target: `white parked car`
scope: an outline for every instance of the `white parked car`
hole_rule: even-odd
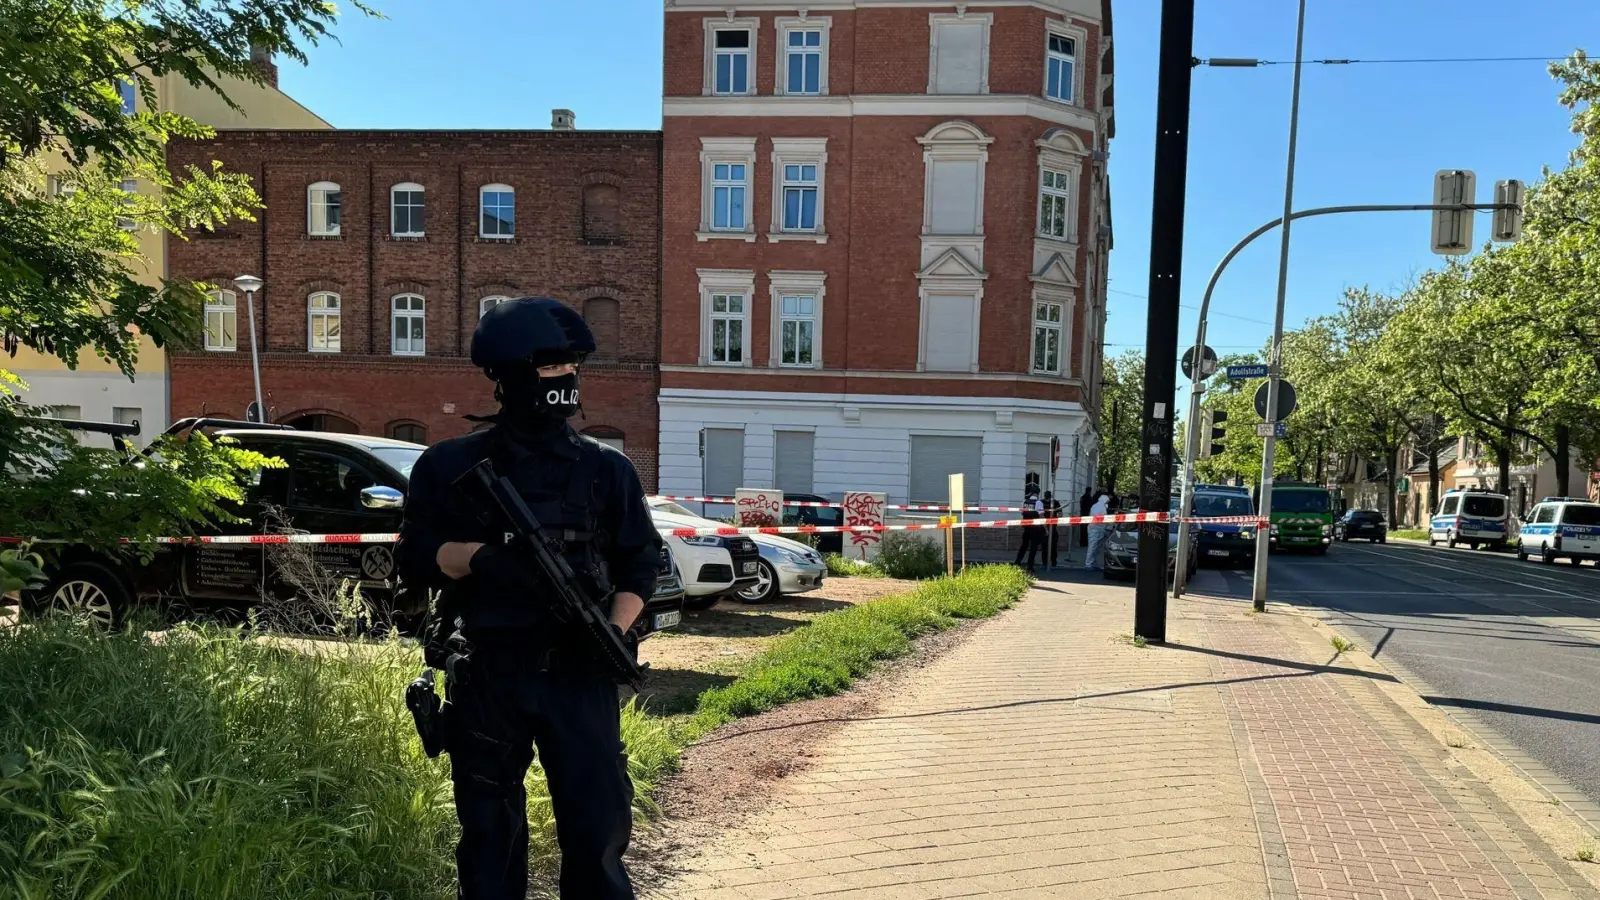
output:
[[[819,553],[808,545],[782,536],[758,534],[749,536],[758,548],[760,556],[759,572],[755,581],[723,594],[743,602],[754,603],[769,602],[781,594],[798,594],[821,588],[827,572],[827,566]],[[666,500],[652,498],[649,502],[653,516],[663,520],[668,518],[684,527],[706,528],[721,527],[727,524],[701,517],[679,504]]]
[[[682,537],[668,534],[664,538],[684,581],[685,608],[693,610],[709,609],[723,596],[731,596],[759,582],[761,570],[761,556],[756,543],[746,535],[701,535]],[[651,517],[658,529],[701,528],[722,525],[690,515],[684,516],[658,507],[658,501],[651,500]]]

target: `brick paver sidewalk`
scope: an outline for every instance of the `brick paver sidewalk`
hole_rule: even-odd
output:
[[[692,873],[652,893],[673,900],[775,900],[795,898],[1162,898],[1266,900],[1372,898],[1586,898],[1600,896],[1483,786],[1445,767],[1444,749],[1373,683],[1374,675],[1330,662],[1331,648],[1302,617],[1287,613],[1249,617],[1237,602],[1188,599],[1173,605],[1168,647],[1139,648],[1117,637],[1132,623],[1131,591],[1094,584],[1042,584],[1020,604],[911,677],[875,717],[847,724],[818,751],[813,765],[786,783],[782,797],[685,863]]]

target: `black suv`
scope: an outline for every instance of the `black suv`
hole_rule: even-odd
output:
[[[398,590],[392,541],[383,538],[399,531],[411,469],[426,447],[397,440],[351,434],[311,432],[239,422],[187,419],[175,424],[167,433],[204,428],[237,441],[243,448],[283,460],[287,466],[256,471],[243,502],[228,510],[248,522],[212,525],[210,535],[283,533],[356,535],[370,540],[298,545],[334,585],[348,578],[360,585],[365,596],[404,622],[414,623],[426,609],[426,596],[418,591]],[[65,550],[46,588],[23,599],[31,613],[55,607],[86,613],[106,626],[116,625],[135,602],[152,599],[178,600],[191,607],[235,607],[251,605],[263,596],[291,597],[297,588],[280,568],[281,545],[199,543],[164,546],[148,565],[79,548]],[[680,622],[684,587],[669,555],[665,554],[661,577],[634,629],[640,637]]]
[[[1386,543],[1387,527],[1382,513],[1375,510],[1350,510],[1337,520],[1334,527],[1336,539],[1345,542],[1355,539],[1368,539],[1375,543]]]

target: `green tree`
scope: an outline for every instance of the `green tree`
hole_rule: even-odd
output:
[[[1337,375],[1327,387],[1329,403],[1337,412],[1336,426],[1339,439],[1348,451],[1382,460],[1385,474],[1386,508],[1389,522],[1395,521],[1395,492],[1400,451],[1409,433],[1408,418],[1413,412],[1404,396],[1392,389],[1397,379],[1407,374],[1396,370],[1394,360],[1378,351],[1383,337],[1406,302],[1405,295],[1391,296],[1364,287],[1347,289],[1335,313],[1318,321],[1334,334],[1340,357]]]
[[[1131,350],[1107,359],[1105,369],[1105,389],[1102,394],[1099,415],[1101,442],[1100,463],[1101,479],[1103,486],[1119,494],[1136,494],[1140,475],[1140,458],[1139,447],[1145,366],[1142,352]]]
[[[261,203],[245,177],[214,168],[168,172],[164,147],[173,137],[204,137],[211,131],[168,111],[125,113],[118,87],[128,85],[154,107],[156,79],[172,75],[219,94],[227,76],[261,83],[251,48],[304,63],[304,49],[328,36],[337,13],[326,0],[115,0],[0,0],[0,337],[9,353],[24,345],[75,365],[89,351],[133,376],[141,333],[161,347],[194,345],[200,333],[204,285],[169,279],[156,288],[139,282],[138,273],[146,264],[130,231],[147,228],[181,240],[184,230],[249,217]],[[204,440],[162,443],[141,465],[120,467],[109,453],[79,446],[19,403],[16,376],[0,367],[0,534],[42,534],[70,520],[74,538],[109,544],[117,537],[185,529],[202,516],[220,514],[215,502],[239,497],[238,472],[264,462],[260,457]],[[130,178],[158,188],[130,196],[119,187]],[[61,190],[48,189],[47,168]]]

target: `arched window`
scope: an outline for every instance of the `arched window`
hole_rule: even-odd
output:
[[[426,427],[419,423],[407,421],[390,422],[387,430],[389,436],[393,439],[418,444],[426,444]]]
[[[620,335],[620,307],[617,300],[607,297],[597,297],[584,300],[582,315],[592,331],[596,345],[596,350],[592,356],[598,360],[613,360],[617,358]]]
[[[425,300],[421,295],[407,293],[392,297],[391,327],[392,337],[392,354],[416,356],[425,355]]]
[[[308,297],[308,350],[315,352],[339,352],[341,348],[341,299],[338,294],[330,292],[317,292]]]
[[[480,238],[509,238],[515,236],[515,197],[513,188],[504,184],[490,184],[480,188]]]
[[[478,314],[481,319],[490,309],[511,298],[501,295],[494,295],[480,298]]]
[[[204,346],[207,351],[235,351],[237,347],[237,296],[232,290],[214,290],[208,292],[204,310],[205,324]]]
[[[391,190],[391,235],[397,237],[422,237],[425,233],[425,190],[420,184],[407,182],[395,185]]]
[[[585,186],[583,193],[583,237],[586,242],[604,244],[622,242],[621,190],[612,184],[596,183]]]
[[[324,181],[309,185],[307,197],[307,234],[315,236],[336,236],[340,234],[341,211],[341,189],[338,183]]]

